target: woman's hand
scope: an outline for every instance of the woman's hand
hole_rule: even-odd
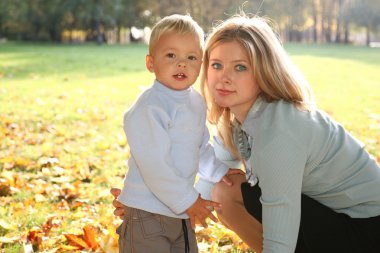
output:
[[[227,176],[237,174],[245,175],[245,172],[239,169],[234,169],[230,168],[226,174],[221,180],[222,181],[229,186],[232,186],[233,184],[229,177]]]
[[[113,200],[112,204],[115,208],[114,212],[113,212],[115,216],[119,216],[122,220],[123,218],[125,209],[123,204],[117,200],[117,198],[120,194],[121,193],[121,189],[117,188],[111,188],[110,193],[114,196],[114,200]]]

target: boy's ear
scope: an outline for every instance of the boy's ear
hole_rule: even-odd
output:
[[[153,59],[151,55],[146,55],[146,67],[148,71],[153,72],[154,72]]]

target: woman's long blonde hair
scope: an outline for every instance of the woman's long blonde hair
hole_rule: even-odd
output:
[[[232,123],[234,117],[229,108],[222,107],[216,104],[208,88],[207,79],[207,72],[209,65],[210,52],[216,47],[224,43],[234,41],[238,42],[245,50],[248,55],[253,71],[255,82],[259,87],[261,91],[260,96],[268,102],[276,101],[281,99],[294,104],[298,109],[310,111],[314,106],[313,96],[309,85],[289,58],[278,38],[264,18],[256,17],[250,18],[244,15],[238,15],[230,18],[214,28],[206,42],[201,79],[201,91],[206,100],[208,109],[208,118],[209,122],[217,127],[218,133],[224,144],[236,157],[240,157],[233,141],[232,130]]]

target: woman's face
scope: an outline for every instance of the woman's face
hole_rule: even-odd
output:
[[[207,67],[207,78],[208,88],[213,98],[218,105],[222,107],[228,107],[238,120],[242,123],[251,107],[259,94],[260,90],[254,79],[253,70],[250,64],[249,58],[244,48],[238,43],[238,42],[234,41],[220,44],[210,51],[209,65]]]

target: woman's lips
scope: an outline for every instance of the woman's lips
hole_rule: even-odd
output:
[[[227,96],[233,93],[233,91],[222,89],[216,89],[217,93],[221,96]]]

